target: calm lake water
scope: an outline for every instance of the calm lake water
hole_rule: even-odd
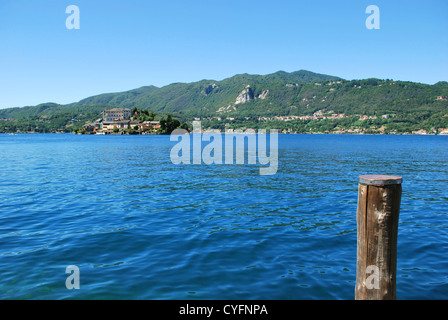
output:
[[[170,150],[175,144],[166,136],[79,136],[68,134],[25,134],[21,135],[0,135],[0,299],[353,299],[356,273],[356,216],[358,175],[375,173],[400,175],[404,178],[398,240],[397,299],[448,299],[448,136],[279,135],[279,171],[273,176],[259,176],[259,165],[173,165],[170,160]],[[80,267],[80,290],[67,290],[65,284],[69,264]]]

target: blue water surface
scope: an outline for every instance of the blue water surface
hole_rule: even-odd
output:
[[[259,164],[253,165],[173,165],[169,153],[174,144],[167,136],[83,136],[68,134],[33,134],[2,135],[0,141],[0,299],[353,299],[356,274],[356,216],[358,176],[362,174],[392,174],[404,177],[398,240],[397,299],[448,299],[448,136],[306,135],[279,135],[279,156],[278,173],[270,176],[259,176]],[[68,290],[65,285],[68,265],[77,265],[80,270],[80,290]]]

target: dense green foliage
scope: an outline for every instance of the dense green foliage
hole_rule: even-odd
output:
[[[141,110],[136,107],[135,106],[132,110],[133,120],[144,121],[153,121],[155,118],[156,114],[151,110]]]
[[[115,107],[124,107],[148,110],[139,114],[141,121],[155,120],[155,112],[162,117],[172,114],[182,122],[191,121],[195,118],[202,118],[204,127],[224,128],[226,124],[235,127],[268,128],[289,129],[293,132],[319,132],[334,131],[340,128],[361,128],[365,130],[373,130],[385,126],[385,131],[408,132],[421,129],[448,128],[448,100],[440,97],[448,96],[448,82],[442,81],[432,85],[392,80],[370,79],[348,81],[335,77],[304,71],[289,73],[281,71],[270,75],[257,75],[241,74],[221,81],[205,80],[192,83],[176,83],[160,88],[150,86],[124,92],[104,94],[88,98],[66,106],[50,103],[42,104],[34,107],[14,108],[0,110],[0,119],[13,119],[0,121],[0,132],[10,132],[18,129],[25,131],[51,132],[57,130],[69,132],[89,121],[99,118],[104,109]],[[280,116],[310,116],[319,111],[345,115],[340,119],[315,119],[284,121],[277,120],[267,121],[259,119]],[[245,90],[249,90],[245,103],[236,103],[236,99]],[[374,116],[378,118],[359,121],[359,115]],[[388,114],[388,118],[381,117]]]
[[[181,126],[181,125],[179,121],[180,120],[174,119],[169,114],[166,118],[162,118],[160,121],[161,129],[162,133],[167,134],[169,134],[173,132],[173,131]]]

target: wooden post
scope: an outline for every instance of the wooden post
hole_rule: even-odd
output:
[[[398,224],[402,190],[402,178],[398,176],[376,175],[361,175],[359,179],[359,184],[357,214],[357,269],[355,295],[355,300],[396,300],[396,295],[397,235],[398,231]]]

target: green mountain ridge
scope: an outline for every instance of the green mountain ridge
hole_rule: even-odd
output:
[[[35,106],[0,110],[0,119],[29,119],[43,117],[64,118],[67,126],[69,117],[71,121],[84,121],[97,119],[104,109],[116,107],[150,109],[160,116],[170,114],[184,121],[190,121],[196,118],[211,118],[215,117],[256,119],[260,117],[291,116],[304,116],[323,111],[343,114],[347,116],[364,115],[393,115],[396,121],[405,121],[415,127],[419,124],[447,127],[448,101],[448,82],[441,81],[433,85],[412,82],[376,79],[347,80],[337,77],[302,70],[290,73],[282,71],[266,75],[239,74],[219,81],[206,79],[190,83],[173,83],[163,87],[147,86],[123,92],[101,94],[83,99],[77,102],[65,105],[46,103]]]
[[[268,75],[258,75],[240,74],[220,81],[212,80],[203,80],[191,83],[174,83],[160,88],[153,86],[147,86],[123,92],[101,94],[83,99],[78,102],[62,105],[54,103],[47,103],[19,108],[0,109],[0,117],[17,119],[45,114],[49,115],[61,112],[69,112],[73,113],[90,111],[95,112],[101,112],[104,108],[119,107],[150,109],[160,112],[189,112],[201,114],[204,108],[215,111],[224,104],[232,103],[246,84],[259,85],[280,82],[295,82],[304,83],[312,81],[320,81],[340,78],[310,72],[302,70],[290,73],[281,71]],[[219,87],[210,96],[201,93],[212,83],[216,83]],[[86,111],[86,105],[91,109]]]

